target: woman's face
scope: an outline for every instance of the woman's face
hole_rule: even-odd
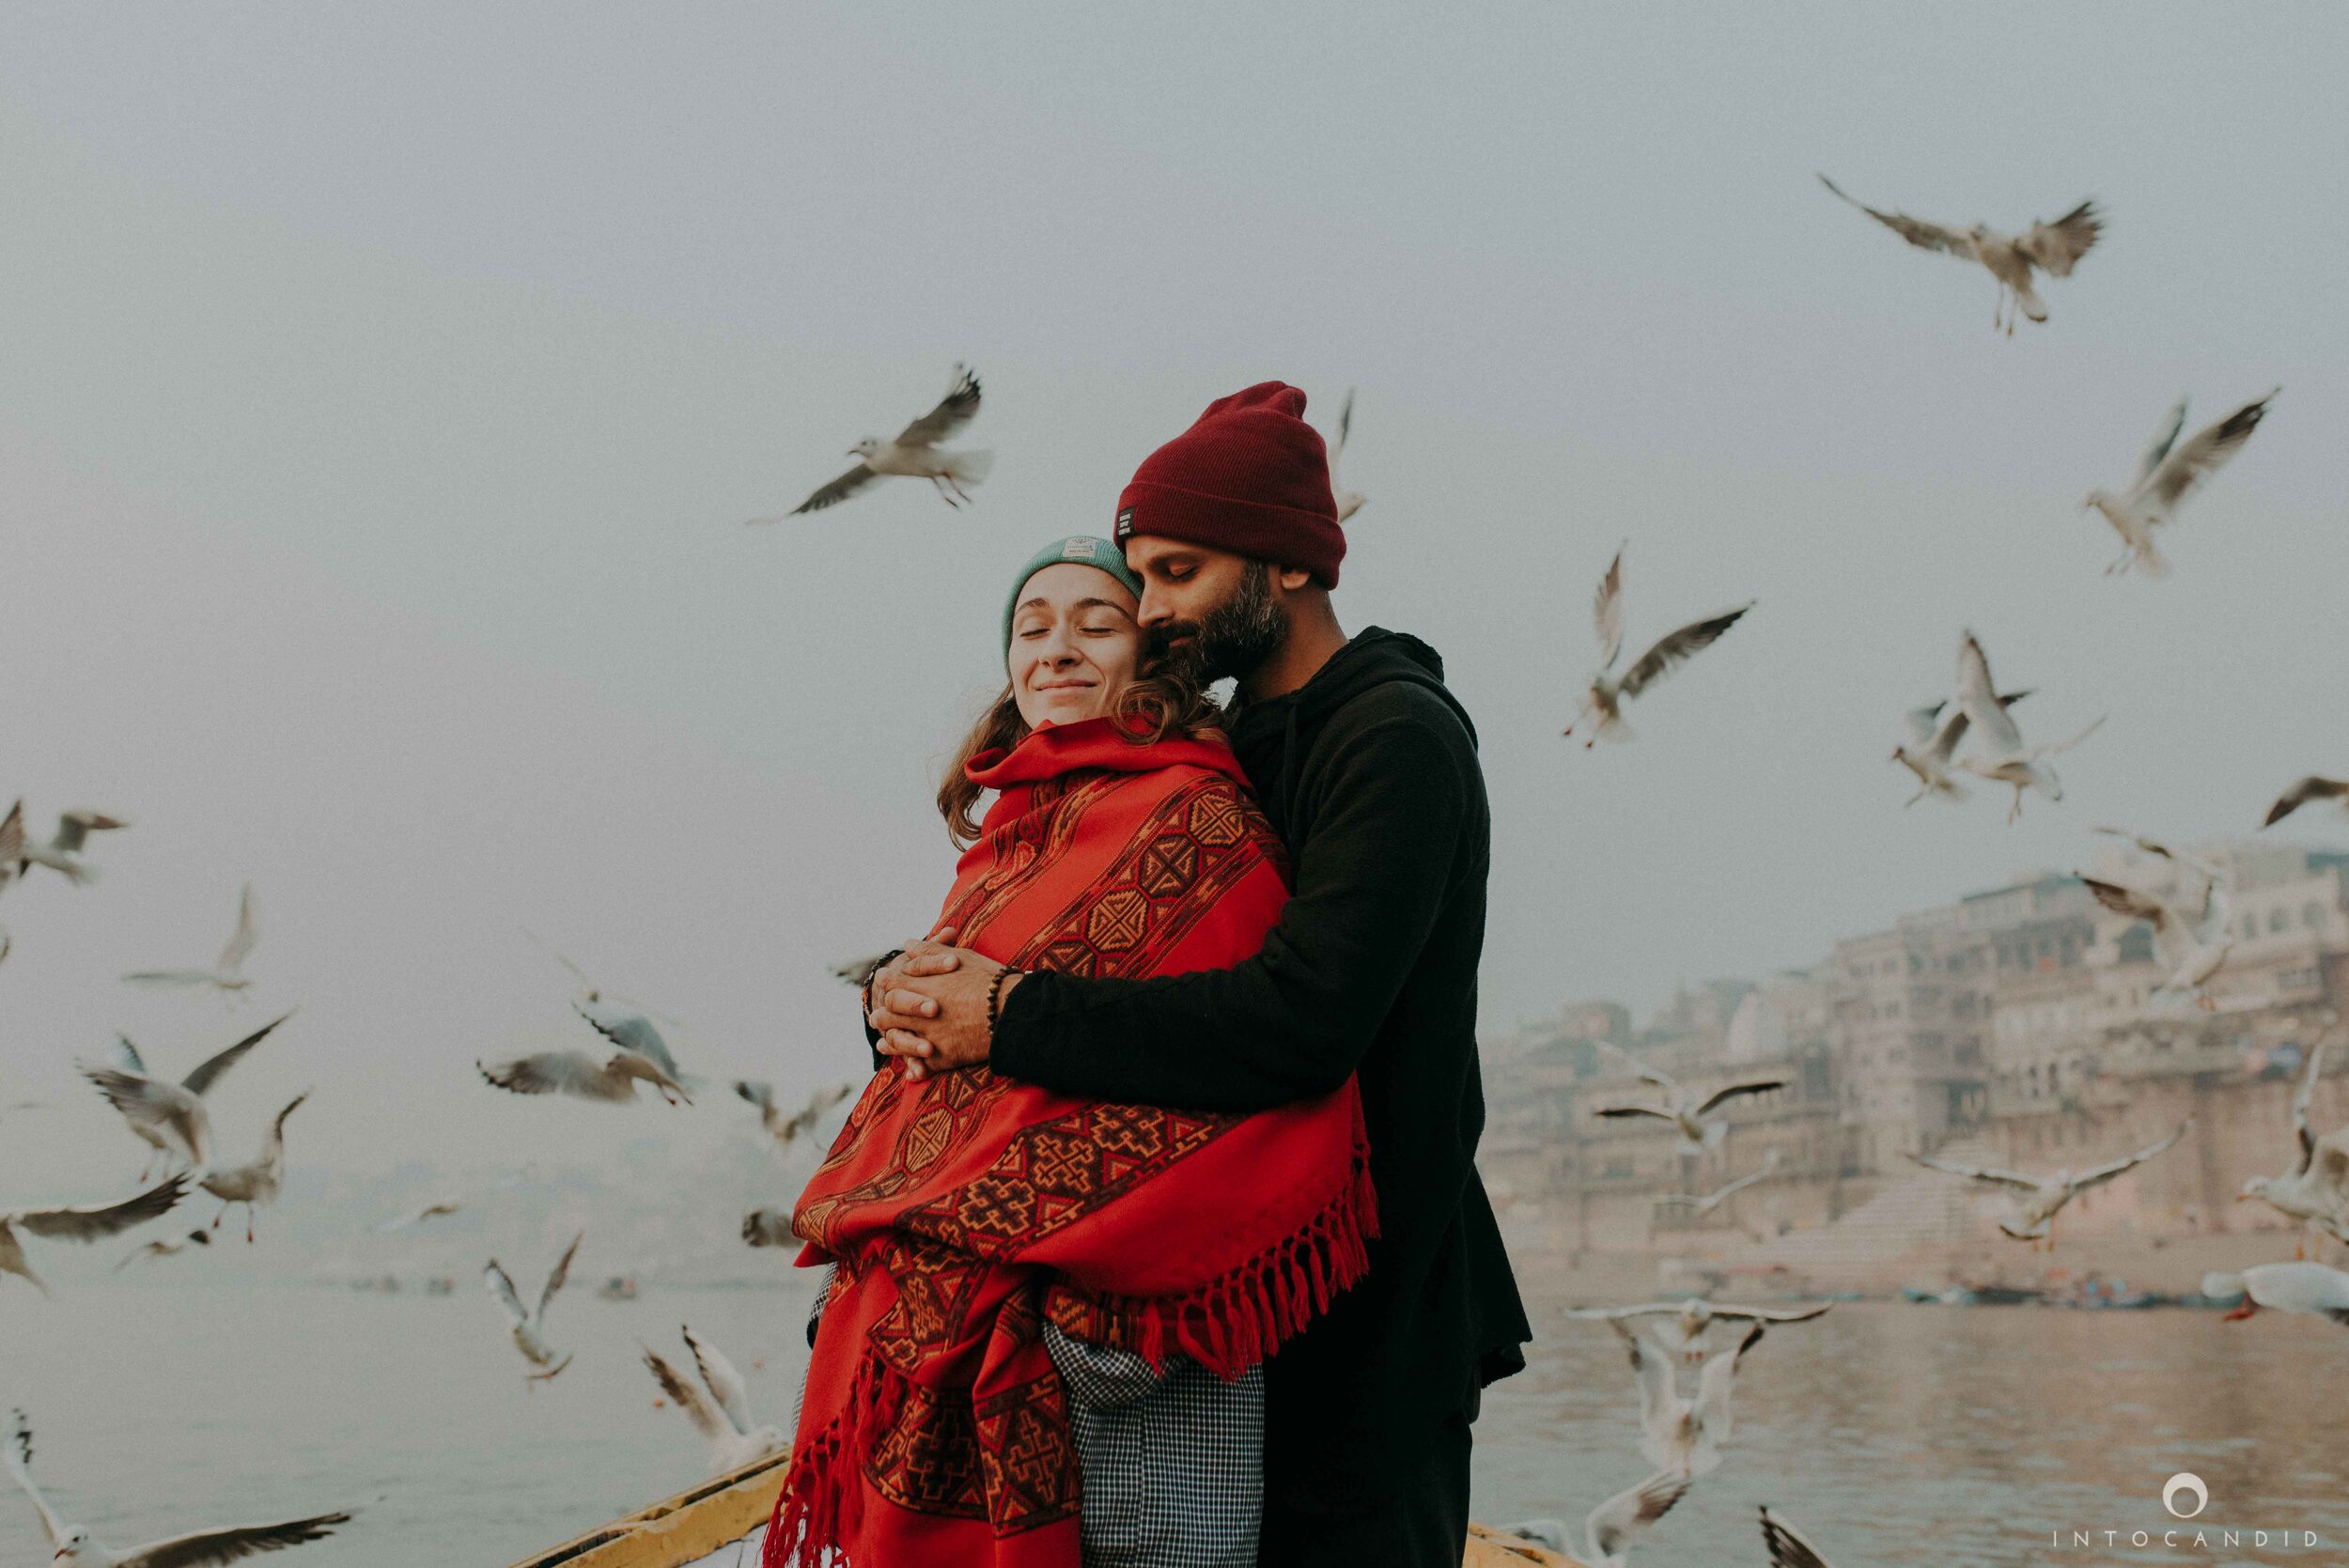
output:
[[[1135,598],[1115,579],[1094,567],[1070,562],[1052,564],[1033,574],[1019,591],[1007,657],[1007,672],[1019,713],[1030,728],[1076,722],[1110,712],[1120,691],[1134,678],[1142,644]]]

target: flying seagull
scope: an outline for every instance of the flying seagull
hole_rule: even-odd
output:
[[[1783,1088],[1787,1080],[1778,1078],[1743,1080],[1719,1088],[1701,1101],[1671,1076],[1630,1056],[1618,1046],[1607,1048],[1633,1067],[1641,1079],[1664,1090],[1663,1106],[1631,1105],[1596,1108],[1595,1114],[1607,1118],[1649,1117],[1672,1123],[1678,1135],[1678,1149],[1685,1155],[1695,1155],[1719,1148],[1728,1133],[1726,1120],[1707,1118],[1707,1114],[1736,1096]]]
[[[129,1199],[108,1205],[0,1211],[0,1273],[15,1273],[47,1295],[47,1288],[27,1265],[17,1232],[47,1239],[86,1244],[109,1237],[167,1213],[183,1197],[188,1184],[185,1175],[177,1175]]]
[[[1752,1323],[1787,1324],[1810,1321],[1826,1314],[1834,1303],[1792,1308],[1715,1303],[1702,1296],[1677,1301],[1651,1302],[1618,1308],[1579,1308],[1569,1310],[1569,1317],[1623,1322],[1647,1316],[1656,1320],[1648,1327],[1655,1337],[1688,1364],[1701,1363],[1711,1352],[1709,1337],[1714,1323]]]
[[[1997,696],[1984,652],[1970,629],[1962,635],[1957,666],[1956,700],[1981,737],[1981,750],[1959,760],[1959,766],[1978,776],[2010,785],[2015,795],[2008,817],[2010,824],[2020,816],[2024,789],[2033,787],[2053,800],[2062,800],[2061,779],[2043,759],[2071,749],[2102,725],[2102,716],[2069,739],[2027,748],[2003,699]]]
[[[2241,1294],[2246,1298],[2224,1317],[2229,1322],[2251,1317],[2260,1308],[2310,1313],[2349,1326],[2349,1273],[2310,1261],[2257,1265],[2238,1272],[2214,1272],[2204,1275],[2201,1294],[2216,1298]]]
[[[707,1391],[683,1377],[675,1367],[648,1346],[642,1347],[646,1365],[669,1399],[678,1406],[706,1439],[712,1473],[725,1473],[787,1448],[790,1440],[774,1425],[751,1426],[746,1386],[739,1373],[716,1346],[685,1325],[680,1331]]]
[[[1743,1177],[1734,1180],[1707,1194],[1668,1193],[1655,1195],[1653,1201],[1657,1206],[1686,1206],[1691,1208],[1698,1218],[1707,1217],[1731,1196],[1766,1179],[1782,1164],[1783,1156],[1781,1150],[1773,1147],[1766,1155],[1762,1168]]]
[[[1338,458],[1343,454],[1348,439],[1355,395],[1354,389],[1349,387],[1341,407],[1336,441],[1330,449],[1329,465],[1339,523],[1346,522],[1366,502],[1367,497],[1359,492],[1336,489],[1336,466]]]
[[[1760,1507],[1760,1526],[1769,1556],[1770,1568],[1832,1568],[1821,1553],[1782,1516],[1774,1516],[1766,1504]]]
[[[1823,173],[1817,176],[1828,191],[1898,233],[1912,245],[1978,262],[1990,272],[1999,286],[1998,305],[1994,313],[1994,331],[2002,327],[2010,336],[2014,329],[2013,314],[2007,307],[2010,295],[2022,315],[2035,322],[2046,322],[2047,309],[2033,288],[2033,270],[2065,278],[2100,236],[2102,220],[2092,201],[2084,201],[2051,224],[2036,221],[2020,234],[2005,234],[1978,224],[1966,231],[1869,207],[1849,196]]]
[[[2244,1182],[2235,1201],[2260,1200],[2302,1223],[2301,1239],[2295,1250],[2295,1259],[2306,1259],[2309,1230],[2318,1228],[2349,1244],[2349,1126],[2320,1138],[2313,1133],[2309,1118],[2326,1048],[2321,1040],[2310,1051],[2304,1075],[2291,1107],[2297,1149],[2294,1169],[2281,1176],[2252,1175]]]
[[[1660,1468],[1684,1477],[1702,1476],[1719,1467],[1719,1447],[1732,1431],[1731,1402],[1735,1380],[1744,1355],[1766,1336],[1765,1325],[1753,1322],[1737,1345],[1707,1358],[1698,1377],[1698,1391],[1692,1400],[1678,1394],[1671,1364],[1635,1330],[1620,1320],[1610,1323],[1624,1342],[1639,1381],[1643,1456]]]
[[[213,1170],[204,1174],[199,1182],[204,1190],[223,1203],[211,1227],[217,1229],[231,1206],[241,1203],[248,1210],[247,1243],[254,1241],[254,1216],[257,1205],[273,1203],[282,1191],[284,1169],[284,1123],[307,1099],[309,1091],[304,1091],[283,1108],[272,1121],[257,1159],[246,1165]]]
[[[1668,1469],[1658,1471],[1603,1502],[1587,1516],[1584,1526],[1585,1568],[1626,1568],[1629,1549],[1646,1529],[1672,1509],[1693,1483],[1687,1477]],[[1562,1555],[1573,1550],[1564,1520],[1538,1519],[1500,1527],[1498,1533],[1533,1543]]]
[[[138,1050],[127,1036],[118,1035],[113,1064],[101,1068],[84,1064],[81,1069],[121,1115],[131,1130],[152,1148],[148,1169],[152,1170],[157,1155],[167,1162],[175,1158],[192,1169],[207,1168],[210,1162],[210,1123],[204,1097],[220,1078],[292,1015],[291,1010],[199,1063],[177,1085],[149,1074]]]
[[[830,966],[832,973],[848,985],[861,991],[869,982],[888,955],[878,954],[847,960]]]
[[[1577,724],[1587,724],[1586,749],[1599,739],[1628,740],[1633,733],[1621,717],[1621,703],[1636,696],[1681,662],[1713,643],[1752,607],[1754,600],[1729,612],[1685,625],[1657,641],[1619,678],[1610,675],[1623,644],[1622,551],[1620,548],[1603,579],[1595,602],[1595,620],[1601,655],[1599,669],[1591,677],[1580,712],[1563,733],[1571,737]]]
[[[459,1212],[464,1205],[460,1199],[443,1199],[430,1202],[416,1210],[379,1225],[375,1228],[378,1234],[396,1234],[432,1219],[449,1216]]]
[[[1905,766],[1918,778],[1920,788],[1904,804],[1910,807],[1930,794],[1955,802],[1968,799],[1968,789],[1952,774],[1953,754],[1972,723],[1963,705],[1945,700],[1911,710],[1905,718],[1911,739],[1894,747],[1890,759]],[[2000,705],[2008,707],[2032,694],[2030,689],[1999,695]]]
[[[2066,1168],[2046,1176],[2033,1176],[2001,1169],[1964,1165],[1912,1153],[1906,1157],[1919,1165],[1984,1184],[2001,1187],[2018,1194],[2013,1214],[1997,1221],[2000,1230],[2011,1237],[2053,1250],[2053,1220],[2058,1212],[2082,1190],[2109,1181],[2170,1148],[2196,1124],[2190,1116],[2165,1139],[2134,1153],[2076,1172]]]
[[[787,1113],[775,1103],[772,1086],[761,1080],[734,1080],[734,1093],[759,1110],[761,1124],[781,1153],[789,1149],[797,1140],[812,1131],[825,1112],[855,1092],[855,1085],[843,1082],[819,1088],[795,1110]]]
[[[0,891],[5,891],[9,882],[15,878],[23,865],[21,858],[24,848],[23,826],[23,803],[20,798],[5,818],[0,818]],[[11,949],[12,940],[5,925],[0,925],[0,960],[4,960]]]
[[[2156,894],[2119,883],[2082,876],[2082,882],[2107,910],[2151,924],[2157,955],[2168,972],[2155,993],[2190,1000],[2206,1012],[2217,1008],[2205,986],[2225,964],[2232,947],[2231,879],[2215,865],[2150,839],[2099,828],[2098,831],[2129,838],[2140,848],[2189,870],[2200,879],[2193,894],[2183,898]]]
[[[857,465],[814,491],[788,515],[795,516],[824,509],[850,497],[887,475],[927,477],[949,505],[957,507],[970,499],[966,488],[985,480],[994,456],[989,450],[943,451],[938,445],[968,425],[979,411],[982,394],[976,374],[957,363],[947,393],[935,408],[905,427],[892,442],[866,437],[849,450],[861,459]],[[779,517],[750,519],[754,524],[781,521]]]
[[[135,1262],[176,1255],[191,1247],[209,1247],[211,1239],[208,1231],[195,1229],[179,1237],[164,1238],[148,1242],[131,1251],[116,1265],[115,1272],[119,1272]]]
[[[2312,800],[2332,800],[2341,802],[2344,810],[2349,810],[2349,782],[2311,775],[2301,779],[2283,793],[2271,806],[2263,823],[2263,827],[2272,826]]]
[[[538,1370],[525,1375],[531,1388],[562,1373],[572,1358],[568,1352],[558,1357],[543,1336],[549,1304],[567,1281],[568,1270],[584,1234],[582,1231],[574,1238],[546,1280],[535,1311],[525,1311],[511,1281],[493,1257],[487,1263],[484,1273],[485,1287],[506,1309],[514,1343],[527,1361]]]
[[[81,854],[88,832],[117,830],[131,826],[129,819],[86,809],[68,810],[60,815],[54,833],[47,843],[37,843],[23,835],[21,820],[22,802],[20,799],[10,815],[19,822],[15,838],[16,872],[23,876],[31,864],[40,864],[59,873],[75,885],[85,885],[96,879],[100,871]]]
[[[243,964],[257,941],[257,908],[252,884],[245,883],[241,895],[237,926],[212,969],[194,969],[132,972],[121,977],[128,983],[159,986],[211,986],[226,994],[243,990],[252,983],[242,972]]]
[[[31,1480],[32,1432],[24,1410],[13,1411],[13,1428],[0,1455],[14,1482],[35,1506],[56,1568],[207,1568],[321,1539],[353,1516],[347,1511],[260,1525],[237,1526],[189,1532],[122,1552],[97,1543],[84,1527],[65,1523],[51,1508]]]
[[[2122,495],[2099,488],[2091,491],[2082,507],[2101,512],[2123,541],[2123,553],[2106,568],[2108,575],[2125,571],[2134,564],[2154,578],[2167,575],[2169,563],[2156,548],[2154,530],[2171,521],[2178,506],[2244,446],[2280,391],[2279,387],[2201,430],[2180,446],[2176,442],[2186,415],[2187,401],[2182,397],[2143,456],[2132,487]]]

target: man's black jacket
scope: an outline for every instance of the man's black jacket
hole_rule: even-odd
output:
[[[1372,628],[1353,639],[1299,691],[1237,708],[1227,726],[1239,759],[1293,860],[1294,893],[1258,955],[1231,969],[1145,980],[1086,979],[1037,971],[1008,994],[991,1049],[996,1071],[1066,1094],[1189,1110],[1252,1112],[1327,1093],[1359,1073],[1380,1226],[1368,1277],[1268,1364],[1267,1485],[1329,1506],[1373,1499],[1433,1424],[1466,1405],[1473,1389],[1524,1366],[1519,1345],[1532,1335],[1473,1157],[1485,1117],[1474,1031],[1489,857],[1489,815],[1471,724],[1442,683],[1440,658],[1418,639]]]

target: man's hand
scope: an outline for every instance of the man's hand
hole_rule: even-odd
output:
[[[880,1035],[879,1049],[906,1061],[906,1077],[917,1079],[934,1072],[947,1071],[988,1060],[991,1033],[987,1017],[987,996],[1003,966],[973,952],[946,946],[954,934],[949,930],[938,933],[942,939],[917,943],[874,978],[875,1007],[867,1020]],[[1016,975],[1004,981],[1001,995],[1006,997],[1021,978]]]

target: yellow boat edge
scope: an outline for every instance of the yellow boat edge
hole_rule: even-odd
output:
[[[709,1481],[517,1562],[512,1568],[689,1568],[750,1534],[769,1520],[788,1455],[776,1454]],[[1580,1561],[1472,1524],[1462,1568],[1588,1568]]]

